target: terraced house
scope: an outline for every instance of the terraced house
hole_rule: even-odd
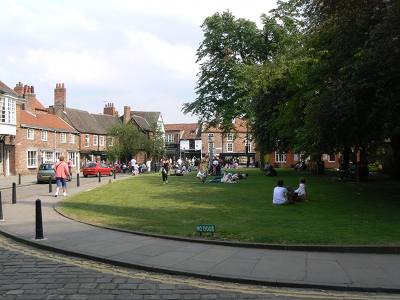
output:
[[[27,174],[28,173],[36,174],[38,166],[42,163],[51,163],[56,162],[61,155],[72,161],[74,171],[79,170],[79,149],[78,132],[66,122],[56,115],[49,113],[47,109],[36,97],[33,86],[24,85],[19,82],[13,90],[25,101],[22,106],[18,111],[18,116],[15,141],[15,173]]]

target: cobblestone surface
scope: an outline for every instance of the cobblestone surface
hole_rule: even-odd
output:
[[[40,299],[72,299],[76,300],[91,299],[101,300],[112,299],[161,299],[178,300],[249,299],[360,299],[400,299],[393,295],[372,295],[336,293],[282,289],[214,282],[189,278],[171,276],[115,267],[81,259],[73,258],[35,249],[15,242],[0,236],[0,299],[25,299],[29,300]]]

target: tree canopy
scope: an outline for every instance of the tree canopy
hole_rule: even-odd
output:
[[[399,97],[400,81],[400,2],[393,0],[372,0],[368,1],[348,0],[280,0],[276,9],[261,17],[262,28],[258,28],[254,22],[235,18],[230,12],[218,13],[206,18],[202,26],[204,38],[197,52],[200,71],[196,89],[197,97],[193,102],[185,104],[184,111],[196,114],[203,120],[216,124],[229,124],[233,117],[245,117],[251,120],[258,148],[262,151],[281,150],[292,150],[318,156],[322,153],[341,152],[346,158],[351,150],[360,154],[360,162],[365,163],[380,148],[386,148],[392,155],[392,168],[400,174],[400,105]]]

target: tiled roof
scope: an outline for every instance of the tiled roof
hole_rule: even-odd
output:
[[[234,122],[234,131],[239,132],[243,132],[241,133],[247,132],[247,121],[239,118],[236,118]],[[203,132],[207,132],[222,133],[223,131],[219,128],[211,127],[207,128],[206,123],[203,127]],[[248,129],[251,130],[251,128]]]
[[[77,133],[77,131],[71,126],[59,117],[55,115],[51,114],[40,114],[36,115],[21,109],[20,114],[20,119],[21,127],[30,127],[49,130],[55,130],[61,132],[66,132]]]
[[[32,101],[32,105],[34,108],[34,109],[38,110],[47,111],[46,107],[39,101],[41,100],[35,99],[33,99],[29,101]]]
[[[64,114],[73,127],[80,132],[87,133],[102,134],[106,134],[108,129],[112,127],[116,123],[120,122],[118,118],[113,116],[108,115],[92,114],[86,111],[81,110],[77,109],[66,108]]]
[[[14,90],[10,88],[5,84],[1,81],[0,82],[0,92],[6,93],[10,95],[15,97],[19,97],[19,96]]]
[[[200,133],[201,135],[200,125],[197,123],[191,123],[187,124],[166,124],[164,127],[166,132],[171,131],[179,131],[180,133],[180,139],[182,140],[195,139],[200,139],[201,137]]]
[[[147,120],[147,121],[150,125],[156,123],[157,123],[161,113],[160,112],[156,112],[138,111],[133,111],[132,110],[131,115],[135,115],[143,118]]]

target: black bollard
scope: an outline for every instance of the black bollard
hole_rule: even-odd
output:
[[[12,204],[16,204],[16,184],[14,181],[12,184]]]
[[[21,185],[21,174],[18,174],[18,184]]]
[[[35,235],[35,239],[42,239],[44,238],[43,233],[43,227],[42,216],[41,201],[42,200],[38,199],[36,201],[36,226]]]
[[[114,168],[113,174],[113,178],[116,179],[116,169]]]
[[[78,172],[77,174],[77,187],[81,186],[80,185],[80,176]]]
[[[101,180],[101,174],[102,173],[98,172],[98,181],[100,184]]]
[[[52,193],[52,179],[53,178],[49,177],[49,193]]]
[[[0,190],[0,221],[3,221],[4,220],[3,216],[2,201],[2,195]]]

